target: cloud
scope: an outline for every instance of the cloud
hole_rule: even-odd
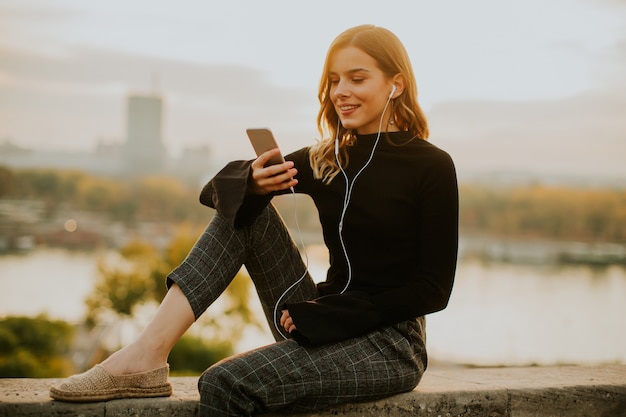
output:
[[[457,162],[460,174],[464,176],[506,171],[547,176],[569,176],[583,178],[626,178],[626,167],[623,157],[626,153],[626,125],[623,121],[623,116],[626,112],[626,96],[621,94],[587,93],[563,99],[519,102],[477,101],[464,101],[443,103],[433,107],[430,113],[434,142],[449,150]]]
[[[173,153],[192,145],[210,145],[218,161],[253,156],[245,135],[245,127],[271,126],[285,152],[310,143],[318,135],[315,129],[317,76],[331,35],[355,22],[329,18],[327,27],[320,31],[313,17],[299,23],[296,19],[285,21],[271,14],[260,19],[248,9],[237,24],[220,31],[222,21],[213,14],[209,19],[175,7],[170,18],[164,3],[157,8],[128,10],[120,4],[100,4],[96,10],[63,2],[35,2],[3,9],[0,41],[0,139],[7,138],[25,146],[91,149],[99,138],[124,141],[126,96],[132,93],[160,92],[165,100],[165,143]],[[538,16],[533,5],[483,2],[468,7],[468,13],[450,13],[449,7],[413,5],[422,20],[417,26],[411,12],[402,17],[411,24],[393,19],[393,26],[409,48],[417,73],[421,97],[431,121],[434,142],[452,153],[461,173],[513,170],[552,174],[626,175],[620,156],[625,154],[622,115],[626,113],[622,97],[626,97],[626,25],[606,12],[610,7],[618,16],[626,13],[624,2],[606,1],[599,8],[584,0],[566,9],[552,3]],[[124,48],[117,44],[120,38],[128,40]],[[180,54],[168,55],[173,45]]]
[[[626,74],[626,34],[625,37],[616,43],[612,48],[609,48],[597,58],[599,59],[607,64],[597,68],[598,79],[601,81],[600,85],[605,89],[612,91],[619,89],[623,95],[626,95],[626,77],[623,76]]]
[[[205,65],[89,48],[76,48],[65,56],[44,55],[4,48],[0,50],[4,60],[0,67],[0,135],[33,146],[57,146],[69,148],[90,148],[100,136],[124,139],[125,107],[126,95],[134,93],[159,93],[165,98],[165,139],[169,148],[175,151],[188,144],[214,143],[216,152],[232,156],[238,148],[236,141],[245,142],[245,127],[260,125],[273,127],[286,136],[293,137],[297,125],[300,132],[307,131],[303,126],[310,126],[309,132],[314,133],[314,122],[317,108],[311,92],[275,86],[266,74],[250,67],[231,65]],[[291,148],[311,139],[302,137],[286,144]]]

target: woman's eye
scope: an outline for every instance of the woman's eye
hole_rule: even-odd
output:
[[[338,83],[340,81],[337,79],[330,79],[329,81],[331,85],[334,85]]]
[[[365,80],[362,78],[354,78],[353,77],[352,82],[357,84],[362,82]]]

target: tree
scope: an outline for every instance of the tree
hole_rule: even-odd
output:
[[[39,378],[60,377],[73,372],[71,362],[64,357],[69,350],[73,335],[73,327],[64,321],[50,320],[45,316],[32,317],[21,317],[13,316],[0,320],[0,377],[32,377]]]
[[[221,340],[206,340],[197,336],[186,334],[178,341],[170,353],[168,360],[172,373],[178,375],[197,375],[201,373],[210,365],[217,362],[223,358],[232,355],[233,351],[232,343]]]
[[[119,258],[111,262],[111,259],[101,261],[99,267],[99,277],[93,291],[88,297],[86,301],[88,311],[86,321],[92,325],[98,322],[107,314],[112,313],[124,320],[130,320],[136,308],[141,305],[160,302],[166,292],[165,279],[167,273],[181,263],[197,239],[198,233],[188,225],[183,225],[163,253],[148,243],[136,240],[131,242],[119,250]],[[201,355],[196,350],[204,351],[204,366],[222,358],[233,351],[233,345],[241,338],[244,328],[249,325],[259,325],[249,305],[249,298],[251,286],[250,279],[241,271],[219,300],[220,311],[213,309],[205,314],[195,325],[203,335],[208,335],[207,342],[197,345],[194,352],[189,351],[185,354]],[[177,371],[176,364],[184,354],[180,354],[180,350],[193,345],[188,336],[181,340],[172,354],[178,359],[171,363],[173,371]],[[187,370],[194,368],[185,362],[182,366]]]
[[[119,250],[120,258],[113,264],[107,259],[101,260],[98,265],[99,277],[92,292],[86,300],[87,308],[87,322],[91,324],[98,322],[101,315],[108,311],[126,318],[132,317],[135,307],[146,302],[154,301],[155,283],[151,276],[161,274],[167,267],[160,258],[157,249],[145,242],[133,240]]]
[[[3,166],[0,166],[0,199],[11,194],[14,188],[15,176],[12,171],[7,168]]]

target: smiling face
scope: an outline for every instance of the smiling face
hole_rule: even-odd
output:
[[[330,97],[342,124],[345,128],[355,130],[360,134],[377,133],[382,125],[382,130],[393,131],[399,130],[395,125],[389,125],[390,106],[388,106],[381,124],[381,116],[393,87],[393,80],[387,78],[378,66],[375,60],[360,49],[353,46],[349,46],[338,50],[333,54],[329,67]]]

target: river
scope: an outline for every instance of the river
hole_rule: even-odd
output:
[[[619,266],[596,268],[581,266],[532,265],[471,261],[467,260],[459,264],[454,290],[447,309],[428,316],[428,347],[431,359],[439,362],[480,366],[626,363],[626,268]],[[39,248],[28,253],[0,255],[0,315],[33,315],[44,313],[50,317],[73,321],[79,320],[85,312],[84,299],[91,290],[97,276],[97,262],[106,252],[86,252]],[[325,268],[324,258],[312,249],[309,254],[311,272],[319,279]],[[254,333],[244,339],[241,350],[270,341],[269,335]]]

